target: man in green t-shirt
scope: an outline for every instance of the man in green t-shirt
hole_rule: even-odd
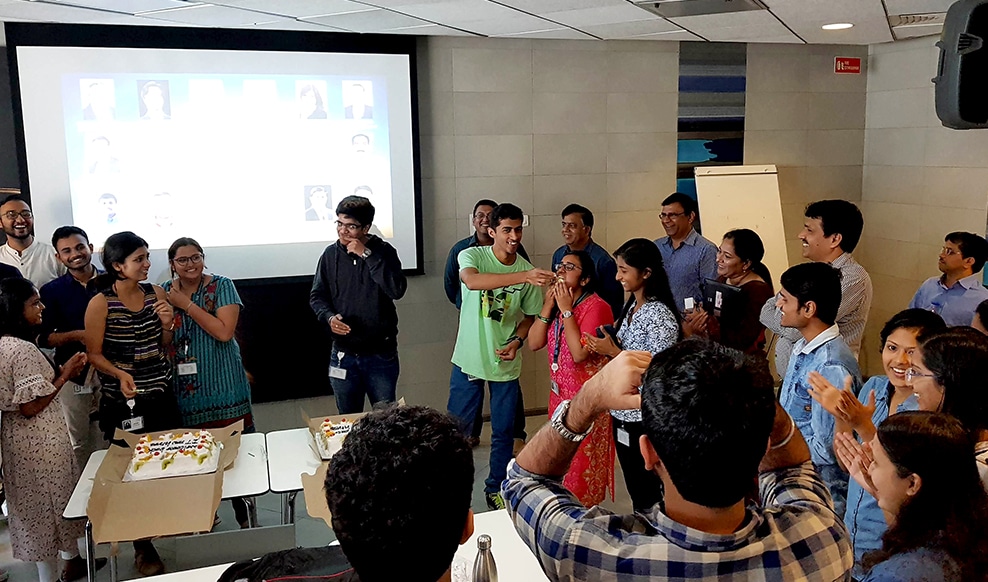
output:
[[[512,452],[514,416],[522,363],[518,353],[542,304],[540,287],[555,280],[555,274],[550,271],[535,268],[517,253],[523,234],[523,211],[513,204],[499,204],[490,214],[488,232],[494,240],[493,245],[467,248],[458,255],[462,300],[458,333],[453,355],[448,411],[458,419],[464,434],[469,435],[482,398],[485,380],[490,388],[492,439],[489,476],[485,481],[485,493],[488,507],[496,509],[505,507],[499,492]]]

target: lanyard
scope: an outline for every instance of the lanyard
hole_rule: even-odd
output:
[[[556,337],[551,365],[552,372],[555,372],[559,370],[559,365],[558,363],[562,340],[564,332],[561,312],[556,318],[553,324]],[[576,308],[585,298],[589,296],[589,293],[584,292],[573,305],[572,311],[575,312]]]
[[[188,325],[182,325],[178,327],[176,346],[176,353],[180,355],[183,359],[188,357],[189,350],[191,345],[191,324],[194,322],[187,312],[182,318],[188,320]],[[194,304],[196,298],[203,290],[205,282],[205,274],[203,274],[198,285],[196,290],[190,295],[190,299]]]

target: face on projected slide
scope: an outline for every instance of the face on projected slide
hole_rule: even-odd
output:
[[[141,103],[141,120],[166,120],[170,119],[170,111],[167,81],[143,81],[139,83],[141,87],[140,91]]]
[[[89,147],[90,164],[88,169],[90,174],[94,174],[119,173],[119,160],[113,156],[110,141],[106,136],[99,136],[90,140]]]
[[[154,218],[155,226],[159,228],[169,228],[174,226],[174,202],[172,196],[166,192],[162,192],[153,195]]]
[[[360,82],[344,83],[345,91],[345,102],[344,113],[346,119],[373,119],[373,98],[371,90],[371,83],[367,81]]]
[[[308,202],[305,215],[307,221],[327,221],[333,219],[334,214],[330,206],[330,197],[328,187],[318,186],[309,187]]]
[[[83,106],[83,119],[89,121],[108,121],[114,119],[115,105],[113,86],[113,81],[109,79],[103,80],[81,80],[84,108]]]
[[[368,153],[371,148],[369,135],[364,134],[356,134],[351,139],[351,145],[354,153],[363,154]]]
[[[305,84],[299,90],[298,95],[299,115],[301,119],[326,119],[327,117],[324,100],[321,92],[315,84]]]
[[[111,193],[105,193],[100,196],[98,203],[101,207],[106,218],[107,225],[116,223],[118,219],[117,210],[118,201],[115,195]]]

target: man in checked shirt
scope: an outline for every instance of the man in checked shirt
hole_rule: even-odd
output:
[[[574,399],[559,405],[557,412],[510,465],[502,493],[517,531],[539,560],[550,580],[578,581],[699,580],[715,581],[794,580],[817,582],[849,581],[854,558],[844,524],[836,515],[827,489],[810,462],[809,449],[793,421],[775,401],[772,380],[766,361],[695,337],[677,344],[651,358],[648,353],[624,351],[584,385]],[[587,509],[562,485],[561,478],[594,420],[611,409],[637,408],[640,404],[646,431],[639,442],[647,468],[661,477],[665,488],[664,508],[659,503],[646,513],[618,516],[598,507]],[[760,502],[748,503],[757,475]]]
[[[869,275],[851,254],[859,242],[863,228],[863,217],[856,205],[845,200],[823,200],[810,203],[804,211],[804,225],[798,237],[802,245],[802,256],[810,261],[827,263],[841,272],[842,297],[836,321],[842,337],[857,359],[873,296],[873,286]],[[782,327],[781,313],[776,307],[776,297],[771,297],[763,306],[759,320],[778,337],[775,350],[776,369],[780,377],[785,376],[794,346],[802,337],[795,329]]]

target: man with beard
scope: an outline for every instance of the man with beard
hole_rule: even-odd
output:
[[[319,321],[329,324],[333,342],[329,374],[340,415],[362,412],[365,393],[373,406],[379,402],[394,402],[399,371],[397,345],[398,319],[395,304],[405,293],[407,284],[396,249],[377,236],[369,234],[376,211],[367,198],[348,195],[336,208],[338,241],[326,248],[317,266],[310,295],[310,305]]]
[[[7,239],[7,243],[0,247],[0,262],[18,268],[23,276],[31,281],[39,288],[66,272],[65,268],[58,260],[54,248],[43,242],[35,241],[33,214],[29,205],[19,194],[13,194],[6,197],[0,205],[0,222]]]
[[[85,316],[88,305],[96,290],[87,288],[87,284],[102,272],[92,264],[93,247],[85,231],[75,226],[62,226],[53,233],[52,240],[59,262],[67,268],[67,273],[40,288],[41,301],[46,306],[39,343],[55,350],[55,362],[63,366],[74,354],[85,352],[84,338]],[[62,392],[61,401],[66,420],[73,449],[83,466],[93,448],[90,414],[94,409],[94,392],[95,376],[88,365],[79,375],[67,382]]]

